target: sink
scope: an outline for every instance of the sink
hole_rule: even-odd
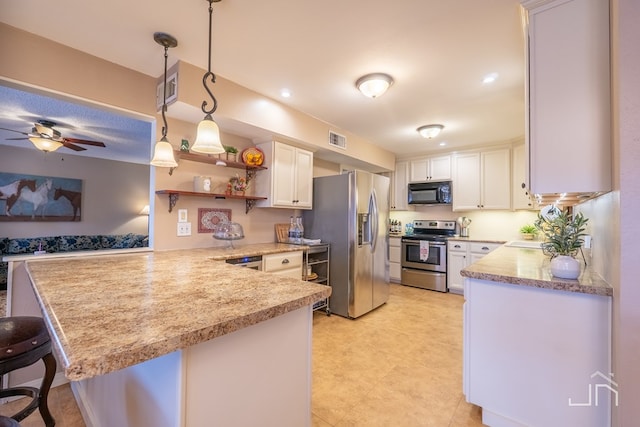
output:
[[[541,249],[542,247],[542,243],[544,242],[538,241],[517,240],[513,240],[506,243],[505,246],[509,247],[528,248],[537,249]]]

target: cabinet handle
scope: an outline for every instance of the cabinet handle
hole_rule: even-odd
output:
[[[485,246],[486,247],[482,247],[482,250],[486,251],[490,249],[489,248]]]
[[[285,258],[285,259],[282,260],[282,264],[287,264],[291,262],[289,260]]]
[[[522,189],[525,189],[526,186],[525,183],[522,183],[521,186]]]
[[[454,245],[454,248],[460,248],[460,245]]]

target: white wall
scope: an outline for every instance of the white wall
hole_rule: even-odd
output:
[[[0,145],[0,172],[81,179],[83,183],[81,213],[81,221],[40,222],[36,221],[14,222],[0,222],[0,237],[34,237],[73,234],[122,234],[129,233],[148,234],[148,216],[139,215],[140,211],[149,201],[150,166],[70,155],[62,149],[55,152],[46,154],[37,150],[26,140],[24,149]],[[1,213],[4,214],[5,205],[3,200],[0,204]]]

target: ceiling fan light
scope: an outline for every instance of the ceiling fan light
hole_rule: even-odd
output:
[[[215,121],[212,119],[211,115],[207,115],[198,125],[196,139],[190,151],[206,154],[217,154],[224,153],[225,150],[221,142],[219,128]]]
[[[444,127],[443,125],[438,124],[434,124],[432,125],[428,125],[419,127],[417,130],[423,138],[431,139],[436,137],[441,132]]]
[[[366,97],[375,98],[384,94],[389,87],[393,84],[393,80],[391,76],[383,73],[374,73],[363,76],[356,81],[356,86]]]
[[[29,140],[40,150],[44,152],[51,152],[55,151],[63,145],[61,142],[46,138],[38,137],[30,137]]]
[[[158,167],[177,167],[178,165],[175,159],[172,145],[168,141],[164,136],[160,141],[156,143],[154,150],[154,156],[150,163],[152,165]]]

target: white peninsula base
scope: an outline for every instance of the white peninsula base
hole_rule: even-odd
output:
[[[312,313],[311,305],[217,338],[108,374],[72,383],[73,390],[88,427],[136,427],[151,426],[155,427],[266,426],[309,426],[311,422],[311,347]]]
[[[464,327],[464,393],[468,402],[482,407],[483,423],[492,427],[565,427],[569,426],[602,427],[610,425],[611,405],[615,400],[617,392],[614,378],[610,377],[611,319],[611,297],[547,289],[467,278],[465,282]]]

